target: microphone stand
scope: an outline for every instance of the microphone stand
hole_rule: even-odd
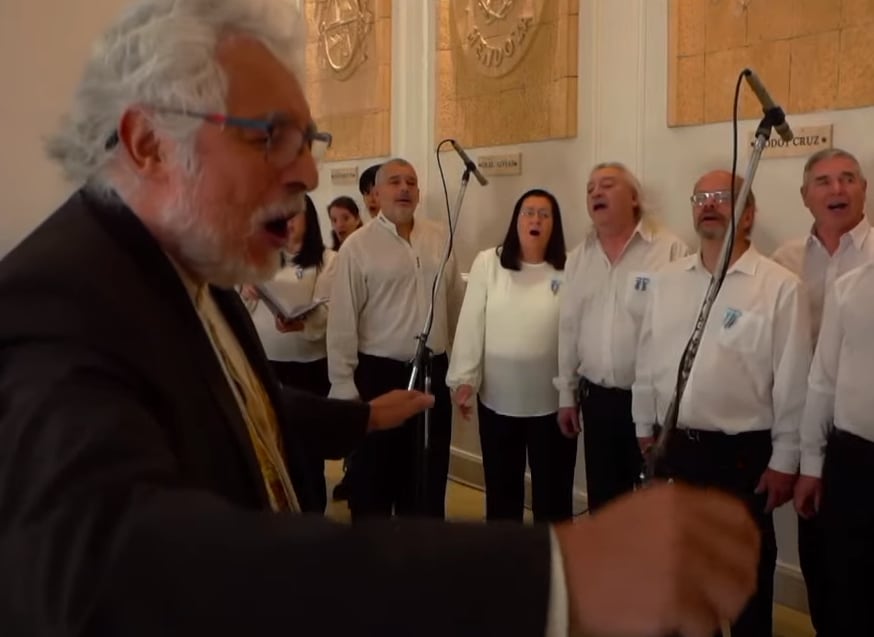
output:
[[[726,276],[736,229],[745,208],[748,195],[763,151],[770,137],[772,128],[778,123],[785,120],[785,115],[778,106],[765,110],[756,132],[754,145],[740,193],[736,197],[734,211],[734,221],[731,231],[726,234],[721,251],[716,275],[712,277],[709,285],[692,334],[681,359],[677,385],[656,442],[646,455],[641,480],[643,486],[652,481],[658,468],[658,464],[664,455],[668,439],[677,427],[680,405],[704,331],[709,315]]]
[[[438,294],[444,271],[452,250],[454,236],[465,193],[475,165],[471,161],[465,167],[455,205],[454,213],[450,214],[450,225],[442,259],[434,281],[429,307],[422,331],[416,338],[417,346],[412,363],[412,369],[407,389],[412,390],[418,389],[426,393],[431,393],[433,352],[426,346],[433,324],[435,299]],[[431,417],[431,408],[427,408],[420,417],[420,422],[416,429],[416,456],[418,472],[416,477],[415,494],[420,514],[428,515],[428,495],[429,456],[431,441],[430,433]]]

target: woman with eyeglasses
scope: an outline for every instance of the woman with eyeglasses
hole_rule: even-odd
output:
[[[326,332],[328,305],[324,303],[302,317],[288,321],[274,315],[252,286],[244,286],[242,293],[266,353],[281,385],[327,397],[330,387],[327,370]],[[305,212],[289,219],[286,249],[282,256],[283,266],[273,279],[302,288],[296,298],[313,300],[329,298],[335,270],[335,252],[324,246],[315,205],[307,195]],[[323,459],[313,458],[315,477],[319,478],[319,498],[324,509],[326,502]]]
[[[557,373],[559,303],[566,253],[559,205],[553,194],[537,188],[523,194],[515,205],[503,245],[480,252],[473,262],[457,327],[447,381],[462,417],[469,420],[476,406],[485,478],[487,520],[523,520],[524,484],[526,454],[531,471],[534,520],[553,521],[572,517],[572,489],[577,443],[562,436],[557,426],[558,394],[552,382]]]

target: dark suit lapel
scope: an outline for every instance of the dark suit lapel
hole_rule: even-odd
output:
[[[169,347],[180,354],[172,364],[188,367],[203,380],[226,423],[233,431],[264,506],[270,506],[259,465],[248,429],[216,353],[191,299],[175,268],[152,236],[133,213],[123,207],[113,210],[91,203],[89,207],[93,210],[102,224],[111,226],[110,230],[136,262],[144,283],[152,292],[149,298],[159,299],[155,306],[163,309],[152,313],[150,319],[154,324],[150,327],[161,331],[162,337],[170,341]]]
[[[302,470],[310,461],[304,451],[305,443],[293,425],[292,415],[287,409],[281,395],[282,389],[270,365],[260,339],[249,314],[236,291],[211,287],[213,298],[238,341],[254,372],[261,382],[272,404],[282,436],[287,469],[301,505],[304,510],[314,501],[312,491],[314,487],[309,476]]]

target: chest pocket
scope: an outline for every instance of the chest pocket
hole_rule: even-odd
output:
[[[766,321],[763,315],[750,311],[730,307],[725,309],[720,318],[721,322],[718,339],[721,346],[747,354],[754,353],[760,350],[764,344]]]
[[[646,302],[654,283],[653,275],[649,272],[633,272],[628,274],[625,284],[625,289],[624,302],[629,312],[637,319],[642,319],[645,312]]]

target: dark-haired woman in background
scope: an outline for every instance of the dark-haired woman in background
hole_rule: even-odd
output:
[[[527,455],[532,477],[533,512],[535,520],[552,521],[571,518],[576,442],[562,436],[557,425],[558,394],[552,382],[557,373],[559,298],[566,253],[558,201],[547,191],[537,189],[526,192],[517,202],[502,246],[480,252],[473,263],[455,337],[447,380],[463,417],[470,418],[476,396],[486,489],[486,519],[523,519],[524,475]]]
[[[328,306],[323,304],[299,320],[285,321],[274,317],[265,303],[260,302],[257,292],[249,286],[245,286],[242,293],[269,360],[281,384],[322,396],[327,396],[330,388],[327,369],[326,332]],[[335,252],[324,247],[316,209],[311,199],[307,195],[305,213],[296,215],[288,221],[287,251],[283,255],[283,266],[273,280],[288,282],[303,288],[302,297],[312,300],[329,297],[335,270]],[[313,457],[314,477],[319,478],[320,496],[324,507],[326,500],[323,459]]]
[[[328,213],[332,227],[333,250],[338,250],[345,239],[353,232],[362,227],[362,223],[358,206],[352,198],[347,196],[339,196],[332,201],[328,207]]]

